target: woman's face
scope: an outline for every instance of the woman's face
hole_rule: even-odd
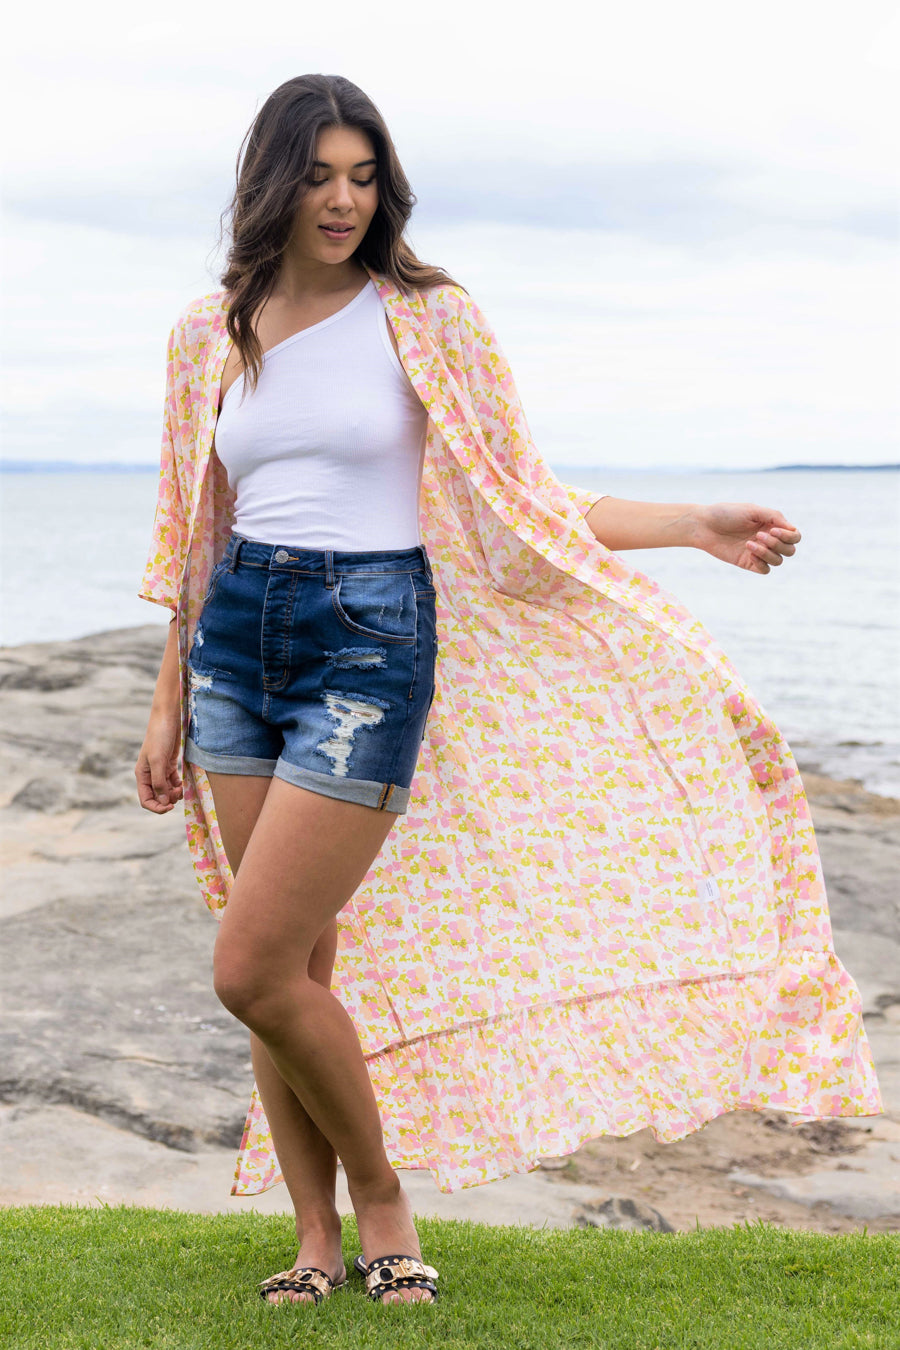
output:
[[[375,174],[375,147],[367,133],[353,127],[331,127],[319,134],[310,184],[299,208],[292,233],[292,245],[304,257],[321,262],[339,263],[350,257],[364,237],[378,204],[378,192]],[[337,232],[326,229],[330,224],[351,227]]]

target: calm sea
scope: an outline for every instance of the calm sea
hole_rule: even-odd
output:
[[[562,480],[630,499],[681,502],[750,501],[780,509],[804,534],[796,555],[765,576],[747,573],[689,549],[629,550],[627,560],[681,599],[715,636],[803,762],[839,776],[859,778],[871,791],[900,797],[900,472],[855,470],[698,473],[639,472],[555,466]],[[2,645],[71,638],[120,627],[168,621],[168,611],[136,598],[150,539],[158,479],[154,471],[7,471],[0,474],[0,518],[2,522]]]

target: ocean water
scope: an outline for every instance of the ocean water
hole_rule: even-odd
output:
[[[626,560],[678,597],[707,626],[786,737],[799,760],[840,777],[855,777],[872,791],[900,797],[900,472],[858,470],[676,473],[554,466],[561,479],[627,499],[680,502],[749,501],[779,509],[804,535],[795,555],[765,576],[742,571],[692,549],[628,550]],[[41,471],[0,473],[0,523],[2,530],[2,577],[0,641],[4,645],[71,638],[132,625],[168,622],[168,610],[137,598],[153,522],[158,481],[154,471]]]

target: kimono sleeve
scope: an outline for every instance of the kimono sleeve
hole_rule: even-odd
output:
[[[609,494],[562,483],[535,446],[508,361],[496,335],[486,317],[471,297],[461,293],[459,317],[461,350],[467,386],[490,449],[503,470],[550,503],[562,493],[584,517],[596,502]]]
[[[595,503],[610,494],[606,493],[598,493],[594,490],[563,483],[562,485],[569,498],[576,505],[581,515],[586,516]]]
[[[179,362],[180,323],[176,323],[171,330],[167,347],[167,376],[157,500],[150,547],[138,596],[176,611],[187,547],[188,522],[182,490],[180,470],[181,464],[176,370]]]

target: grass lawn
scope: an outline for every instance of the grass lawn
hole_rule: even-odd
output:
[[[88,1350],[146,1347],[186,1350],[251,1350],[301,1345],[398,1350],[422,1346],[528,1350],[597,1348],[654,1350],[658,1347],[713,1347],[717,1350],[838,1350],[847,1347],[900,1348],[900,1239],[891,1234],[824,1235],[758,1223],[672,1234],[576,1229],[495,1228],[468,1222],[417,1218],[424,1259],[440,1271],[436,1304],[378,1306],[366,1299],[362,1279],[350,1266],[359,1249],[354,1217],[344,1218],[344,1255],[351,1283],[320,1305],[267,1305],[258,1295],[255,1282],[292,1265],[297,1248],[291,1218],[253,1214],[199,1215],[134,1207],[29,1206],[0,1209],[2,1289],[0,1293],[0,1345],[7,1347],[83,1347]]]

